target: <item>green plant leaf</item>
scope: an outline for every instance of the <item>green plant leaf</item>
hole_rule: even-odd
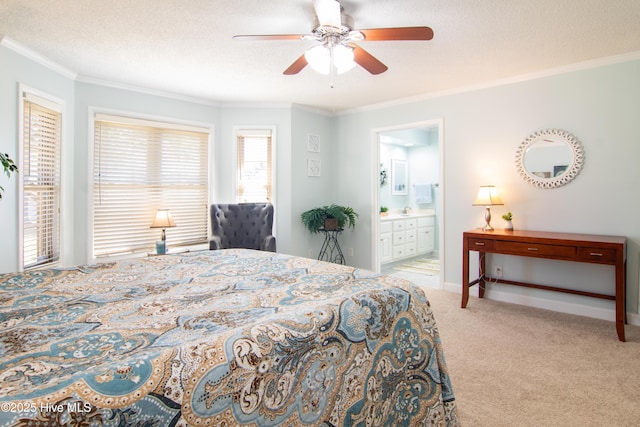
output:
[[[5,173],[9,179],[12,172],[18,173],[18,169],[14,162],[7,153],[0,153],[0,161],[2,164]],[[2,193],[4,192],[4,188],[0,185],[0,200],[2,197]]]
[[[352,208],[341,206],[333,203],[332,205],[319,207],[306,211],[301,214],[301,221],[311,233],[317,233],[324,228],[324,220],[327,218],[334,218],[338,220],[338,225],[341,229],[347,226],[354,229],[357,215]]]

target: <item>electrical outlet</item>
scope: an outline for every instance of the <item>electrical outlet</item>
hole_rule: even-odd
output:
[[[348,248],[348,256],[352,257],[354,256],[354,252],[353,248]]]
[[[504,277],[503,276],[503,270],[502,266],[496,266],[495,269],[495,277],[500,278]]]

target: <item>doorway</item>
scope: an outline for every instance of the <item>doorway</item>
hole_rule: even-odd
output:
[[[373,264],[378,272],[408,279],[417,284],[429,287],[443,288],[443,261],[440,255],[444,253],[443,226],[443,120],[439,119],[385,128],[374,129],[373,133],[375,178],[373,182],[372,237]]]

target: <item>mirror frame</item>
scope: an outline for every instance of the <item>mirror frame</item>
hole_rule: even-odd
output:
[[[408,195],[408,162],[405,160],[392,159],[392,165],[391,169],[392,179],[392,188],[391,195]]]
[[[559,129],[547,129],[535,132],[524,140],[517,149],[515,163],[519,173],[525,181],[539,188],[556,188],[565,185],[574,179],[579,173],[584,162],[584,151],[582,146],[578,139],[569,132]],[[561,141],[567,144],[572,151],[573,157],[573,161],[565,173],[557,177],[544,178],[531,174],[525,167],[524,162],[524,158],[527,151],[532,145],[540,139],[552,139]]]

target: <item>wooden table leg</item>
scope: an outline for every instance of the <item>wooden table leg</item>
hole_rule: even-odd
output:
[[[468,302],[469,296],[469,253],[467,240],[465,237],[463,240],[463,259],[462,296],[461,308],[466,308]]]
[[[626,270],[625,263],[620,256],[616,264],[615,274],[616,288],[615,292],[616,298],[615,302],[616,306],[616,328],[619,340],[625,342],[626,305]]]
[[[486,252],[479,252],[478,258],[479,266],[478,276],[479,278],[478,284],[479,290],[479,298],[483,298],[484,296],[486,284],[485,286],[485,266]]]

